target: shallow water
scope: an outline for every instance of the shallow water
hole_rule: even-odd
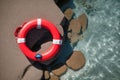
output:
[[[86,60],[86,64],[85,64],[84,68],[78,71],[74,71],[70,69],[68,70],[66,74],[61,77],[62,80],[120,80],[120,0],[87,0],[86,4],[82,3],[82,0],[73,0],[74,7],[73,9],[75,13],[74,18],[75,18],[84,13],[87,15],[88,19],[88,27],[84,34],[84,39],[79,41],[75,47],[74,46],[74,50],[79,50],[83,52],[85,56]]]

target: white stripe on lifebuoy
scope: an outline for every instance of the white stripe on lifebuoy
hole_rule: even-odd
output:
[[[54,39],[53,40],[53,44],[60,44],[61,45],[62,44],[62,40]]]
[[[25,55],[26,56],[28,56],[26,57],[32,60],[37,61],[38,61],[42,62],[47,61],[55,57],[58,53],[60,49],[62,42],[61,36],[55,25],[48,21],[44,19],[38,18],[36,19],[34,19],[28,22],[24,25],[21,27],[23,27],[19,32],[19,34],[17,36],[17,42],[21,50]],[[31,51],[25,43],[26,43],[26,37],[28,32],[32,29],[34,28],[39,28],[37,29],[44,28],[50,31],[51,34],[53,38],[53,42],[49,50],[45,51],[44,53],[40,53]]]
[[[37,20],[37,29],[41,29],[41,19],[39,17]]]
[[[17,38],[17,43],[24,43],[25,42],[25,38]]]

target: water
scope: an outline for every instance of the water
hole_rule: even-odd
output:
[[[77,45],[74,48],[74,50],[79,50],[83,52],[85,56],[86,60],[86,64],[83,69],[82,69],[78,71],[74,71],[70,69],[68,69],[67,73],[60,78],[63,80],[120,80],[120,0],[85,0],[87,1],[85,4],[81,1],[83,0],[73,0],[73,3],[75,7],[73,9],[75,13],[74,18],[78,17],[80,14],[84,13],[87,15],[88,19],[88,27],[86,31],[83,35],[84,35],[84,39],[79,41]]]

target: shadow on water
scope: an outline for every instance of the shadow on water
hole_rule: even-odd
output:
[[[73,0],[60,0],[57,2],[56,3],[58,6],[63,12],[68,8],[74,9],[76,7],[73,2]]]

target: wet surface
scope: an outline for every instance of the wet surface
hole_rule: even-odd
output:
[[[119,38],[120,34],[120,26],[119,28],[120,22],[120,1],[118,0],[91,0],[84,2],[82,1],[84,0],[73,0],[73,3],[71,4],[74,4],[75,8],[71,8],[73,9],[75,13],[74,18],[76,18],[80,15],[84,13],[87,15],[88,19],[88,29],[83,34],[84,38],[78,42],[74,48],[74,50],[78,50],[82,51],[86,58],[86,64],[84,68],[76,72],[69,69],[68,70],[66,74],[61,77],[61,79],[68,80],[119,80],[120,78],[119,76],[120,72],[120,58],[119,60],[120,54],[120,49],[119,51],[120,46],[120,42]]]

